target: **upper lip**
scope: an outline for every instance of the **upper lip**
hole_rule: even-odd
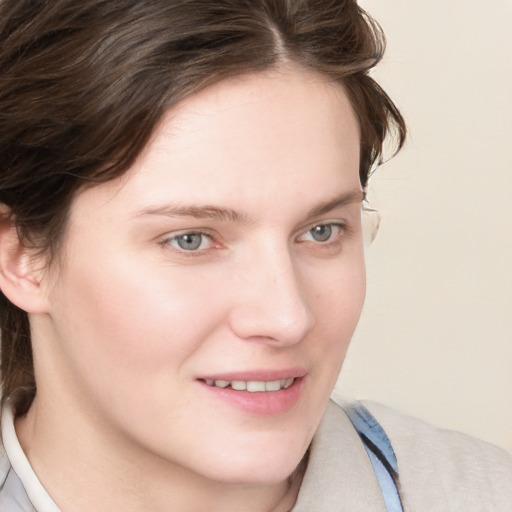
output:
[[[306,369],[299,367],[293,367],[295,368],[272,369],[257,369],[241,371],[227,372],[217,373],[200,376],[197,380],[214,380],[237,381],[264,381],[269,382],[283,379],[298,378],[302,377],[306,375]]]

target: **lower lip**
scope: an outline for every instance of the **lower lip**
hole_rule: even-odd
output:
[[[250,414],[262,416],[268,416],[282,414],[292,409],[299,399],[303,389],[304,377],[295,378],[295,380],[290,387],[278,391],[262,392],[237,391],[230,388],[220,388],[208,385],[202,381],[198,381],[206,391],[210,393],[217,398],[226,402],[231,406]]]

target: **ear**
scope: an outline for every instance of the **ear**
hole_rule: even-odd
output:
[[[8,217],[8,211],[0,204],[0,288],[6,297],[14,304],[28,313],[39,314],[48,312],[48,302],[44,287],[40,285],[43,271],[38,267],[34,257],[21,241],[14,223]]]

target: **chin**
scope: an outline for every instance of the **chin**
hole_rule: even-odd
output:
[[[255,485],[262,486],[279,484],[289,478],[297,469],[305,454],[307,447],[298,449],[289,444],[286,446],[281,443],[281,447],[271,447],[254,449],[239,450],[235,453],[229,454],[225,453],[223,459],[214,466],[209,465],[206,476],[211,479],[228,484],[239,485]],[[210,470],[215,467],[215,471]]]
[[[270,486],[277,485],[287,480],[297,469],[301,460],[295,461],[291,464],[284,464],[272,459],[261,465],[255,465],[234,471],[233,469],[221,472],[211,476],[211,478],[224,484],[244,486]]]

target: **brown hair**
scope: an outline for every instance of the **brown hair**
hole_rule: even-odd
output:
[[[165,112],[182,99],[211,84],[234,75],[262,71],[289,60],[344,84],[361,127],[360,180],[365,188],[370,172],[381,162],[383,141],[390,130],[397,134],[397,151],[405,139],[405,124],[394,103],[367,73],[383,56],[385,41],[380,27],[352,0],[56,0],[0,0],[0,202],[11,212],[1,222],[14,222],[24,243],[51,258],[56,252],[72,199],[80,188],[111,180],[125,172],[140,153]],[[20,388],[29,389],[28,398],[15,404],[18,414],[25,414],[35,393],[35,383],[28,316],[0,293],[1,365],[2,401]]]

